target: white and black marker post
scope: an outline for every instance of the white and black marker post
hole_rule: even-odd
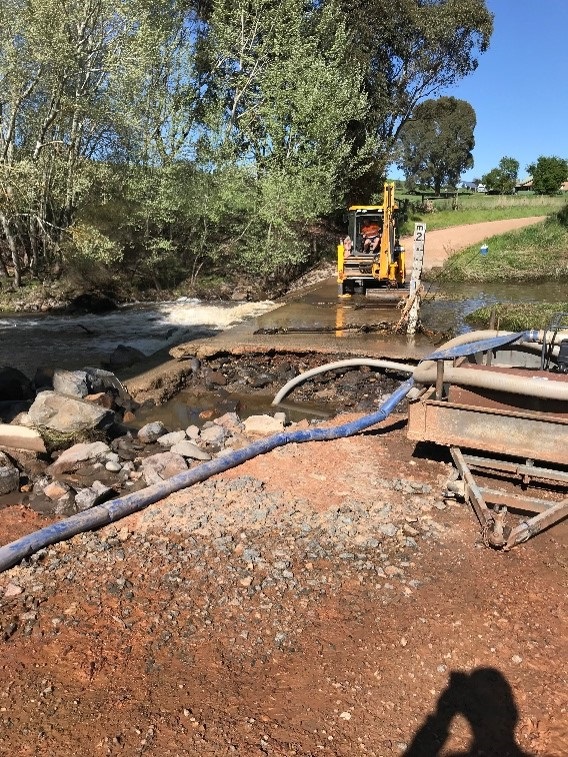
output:
[[[420,293],[419,289],[423,267],[426,230],[426,224],[422,223],[415,223],[413,251],[413,262],[410,282],[409,287],[409,296],[411,299],[411,305],[408,316],[407,325],[407,334],[414,335],[416,331],[420,306]]]

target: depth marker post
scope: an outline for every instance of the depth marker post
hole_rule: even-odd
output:
[[[409,297],[412,303],[409,312],[407,324],[407,334],[414,335],[416,331],[420,306],[420,293],[419,289],[423,267],[426,232],[426,223],[415,223],[413,251],[413,263],[409,288]]]

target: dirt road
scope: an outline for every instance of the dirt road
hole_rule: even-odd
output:
[[[541,215],[527,218],[500,220],[476,224],[465,225],[431,231],[427,231],[425,250],[424,267],[428,269],[443,265],[447,257],[453,253],[468,246],[489,240],[491,237],[537,223],[545,219]],[[407,258],[411,259],[413,243],[412,237],[406,237],[401,240],[407,251]]]

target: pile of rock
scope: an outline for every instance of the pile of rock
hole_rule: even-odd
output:
[[[195,425],[170,432],[161,421],[150,422],[135,431],[136,404],[113,373],[101,369],[87,368],[79,371],[56,370],[50,374],[39,372],[33,383],[13,369],[0,370],[0,384],[11,387],[4,396],[0,429],[0,495],[19,493],[19,499],[38,512],[65,516],[82,511],[127,492],[135,491],[187,470],[191,466],[248,443],[250,437],[275,433],[283,429],[286,420],[284,412],[271,416],[252,416],[243,421],[234,413],[228,413],[199,427]]]

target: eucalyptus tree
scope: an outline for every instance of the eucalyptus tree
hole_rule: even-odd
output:
[[[419,184],[432,186],[438,195],[443,183],[455,187],[462,173],[473,166],[474,131],[476,123],[475,111],[468,102],[451,97],[444,97],[433,100],[426,100],[416,107],[412,118],[407,121],[400,132],[400,152],[397,165],[404,171],[408,184]]]
[[[388,165],[394,161],[396,143],[401,129],[421,101],[436,97],[453,84],[476,70],[479,56],[488,49],[493,27],[493,17],[484,0],[362,0],[356,4],[343,0],[343,9],[353,36],[351,53],[353,61],[364,67],[363,89],[368,98],[370,108],[363,119],[355,118],[350,126],[357,148],[369,141],[373,148],[373,157],[364,176],[354,184],[352,195],[361,200],[376,190],[377,178],[384,175]]]

